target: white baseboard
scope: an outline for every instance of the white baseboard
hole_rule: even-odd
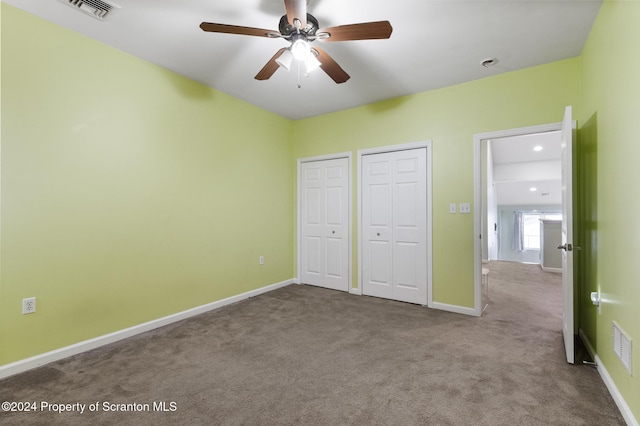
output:
[[[556,273],[562,273],[562,268],[555,268],[545,267],[541,265],[541,269],[545,272]]]
[[[582,328],[579,328],[579,336],[584,344],[587,351],[591,358],[595,361],[595,359],[596,355],[595,350]]]
[[[633,414],[630,408],[620,393],[611,377],[599,357],[595,355],[594,359],[597,365],[597,368],[600,375],[621,413],[628,426],[640,426],[637,420]]]
[[[112,343],[176,322],[241,301],[294,283],[295,279],[290,279],[210,303],[160,318],[128,328],[94,338],[18,361],[0,366],[0,379],[5,378],[62,359]]]
[[[360,288],[358,287],[355,288],[351,287],[350,286],[349,293],[351,294],[358,295],[362,295],[362,292]]]
[[[637,420],[633,414],[630,408],[617,388],[613,380],[609,374],[601,360],[596,353],[591,343],[582,329],[579,329],[579,335],[585,345],[588,352],[596,364],[599,373],[609,392],[612,397],[626,422],[630,426],[640,426]]]
[[[465,315],[473,316],[477,316],[475,308],[462,307],[462,306],[446,304],[437,302],[433,302],[431,308],[436,309],[452,312]]]

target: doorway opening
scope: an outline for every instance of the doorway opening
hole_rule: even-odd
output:
[[[575,335],[575,323],[573,302],[575,290],[573,275],[573,167],[573,143],[576,123],[572,118],[572,106],[566,106],[564,113],[563,121],[559,123],[493,132],[474,135],[474,200],[475,204],[474,225],[475,235],[478,239],[474,245],[474,272],[475,314],[481,316],[483,309],[483,284],[488,281],[482,278],[489,276],[482,268],[483,251],[484,241],[487,237],[487,227],[483,227],[483,218],[486,214],[488,202],[486,195],[487,190],[483,191],[483,182],[494,182],[493,176],[483,179],[487,167],[482,160],[483,141],[552,132],[559,132],[561,141],[560,146],[561,183],[560,192],[562,219],[560,223],[560,244],[555,249],[561,249],[562,305],[562,330],[567,362],[573,364],[575,357],[574,343]],[[518,226],[515,226],[514,233],[520,232]],[[554,251],[551,245],[548,251]],[[541,247],[541,256],[545,247]],[[541,235],[545,228],[541,227]],[[485,154],[485,160],[490,157]],[[545,244],[541,237],[541,244]],[[492,227],[497,230],[496,226]]]
[[[526,263],[541,263],[540,253],[546,247],[541,242],[540,219],[557,219],[562,212],[560,151],[562,122],[479,134],[474,135],[475,222],[474,227],[477,239],[475,247],[475,305],[476,315],[481,315],[487,301],[482,300],[487,291],[484,287],[490,285],[489,261],[512,261]],[[553,254],[556,258],[559,254],[556,249]]]
[[[540,264],[545,271],[561,272],[561,253],[555,249],[561,242],[560,225],[562,218],[561,179],[561,135],[559,130],[546,132],[481,140],[483,189],[482,227],[486,236],[482,241],[482,260],[483,264],[496,260]]]

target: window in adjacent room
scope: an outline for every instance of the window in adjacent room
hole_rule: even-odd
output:
[[[562,220],[562,214],[558,213],[552,213],[524,212],[523,215],[522,225],[523,247],[524,250],[540,250],[540,219],[558,220]]]

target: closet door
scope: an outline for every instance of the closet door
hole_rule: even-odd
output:
[[[349,291],[348,209],[349,191],[348,184],[349,162],[347,158],[301,163],[300,186],[300,218],[301,222],[300,251],[300,281],[305,284],[310,284],[343,291]]]
[[[362,157],[362,249],[363,294],[425,305],[427,304],[427,198],[426,175],[426,148],[415,149],[368,155]]]

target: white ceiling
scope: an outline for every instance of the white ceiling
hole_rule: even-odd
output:
[[[493,139],[490,141],[494,167],[494,182],[498,205],[561,205],[561,133],[557,131],[542,133]],[[543,147],[539,152],[533,149],[537,146]],[[532,192],[531,188],[537,189]]]
[[[198,26],[203,21],[277,30],[279,19],[284,13],[283,0],[114,0],[121,8],[102,22],[77,11],[57,0],[1,0],[41,17],[285,117],[300,119],[400,96],[420,92],[577,56],[581,52],[602,0],[490,0],[309,0],[308,11],[318,19],[321,27],[382,20],[389,20],[394,29],[390,39],[325,43],[321,46],[352,76],[348,82],[338,85],[319,69],[303,81],[298,89],[296,72],[279,69],[270,80],[258,81],[253,78],[277,50],[288,45],[284,40],[203,32]],[[479,63],[488,58],[498,58],[498,63],[489,69]]]
[[[525,162],[555,160],[560,160],[561,156],[561,138],[560,131],[552,131],[548,132],[510,137],[496,138],[491,140],[491,148],[494,164],[505,164]],[[537,146],[542,147],[540,151],[533,150]]]

